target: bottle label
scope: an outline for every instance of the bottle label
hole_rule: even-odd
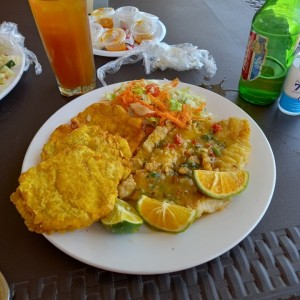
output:
[[[293,98],[288,95],[283,91],[280,98],[279,102],[279,106],[285,113],[294,115],[296,114],[300,114],[300,99],[298,98]]]
[[[282,94],[279,101],[279,106],[285,110],[286,112],[290,112],[291,113],[296,114],[300,113],[300,57],[299,57],[294,60],[294,61],[288,73],[283,90]]]
[[[251,31],[249,37],[247,48],[243,64],[242,73],[242,78],[245,80],[253,80],[257,78],[260,74],[264,63],[266,59],[268,38],[264,37],[265,36],[260,35],[253,31]]]

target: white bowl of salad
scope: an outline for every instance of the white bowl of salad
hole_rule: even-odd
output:
[[[23,49],[19,45],[19,44],[10,40],[8,36],[0,33],[0,100],[8,94],[16,85],[19,81],[24,71],[25,61],[25,57]]]

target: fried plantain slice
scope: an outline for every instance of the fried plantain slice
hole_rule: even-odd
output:
[[[77,147],[65,149],[49,159],[41,162],[36,166],[21,174],[19,178],[19,186],[16,191],[10,196],[12,201],[23,218],[29,230],[39,233],[48,233],[69,231],[90,226],[93,223],[109,214],[113,209],[117,195],[117,187],[122,176],[124,167],[118,160],[108,161],[99,153],[92,150],[85,146],[75,146]]]
[[[67,148],[71,148],[78,145],[84,145],[91,149],[100,153],[109,161],[120,160],[125,168],[124,171],[123,178],[126,178],[131,172],[130,161],[132,154],[127,141],[120,136],[111,134],[103,130],[98,126],[93,126],[84,125],[69,132],[65,130],[65,126],[58,127],[44,146],[41,155],[42,160],[46,160]]]
[[[119,135],[127,140],[131,150],[133,154],[143,141],[145,134],[143,128],[143,119],[138,117],[131,117],[124,108],[118,105],[112,104],[109,102],[101,101],[103,102],[95,103],[89,106],[82,112],[81,112],[75,117],[71,119],[71,128],[77,128],[85,124],[88,125],[96,125],[102,127],[100,128],[107,131],[110,133]]]

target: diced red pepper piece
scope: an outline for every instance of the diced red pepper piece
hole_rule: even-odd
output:
[[[165,146],[168,148],[172,149],[176,147],[176,145],[174,144],[169,143]]]
[[[183,140],[180,134],[176,134],[174,138],[174,143],[178,145],[182,144],[183,142]]]
[[[156,84],[149,84],[145,86],[146,92],[151,94],[151,95],[155,97],[159,95],[160,94],[160,90],[158,85]]]
[[[212,125],[212,129],[213,133],[216,133],[222,130],[222,126],[219,124],[215,123]]]

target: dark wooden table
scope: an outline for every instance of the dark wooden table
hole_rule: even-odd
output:
[[[67,103],[67,99],[60,95],[37,31],[27,1],[10,0],[2,2],[0,12],[1,21],[17,22],[19,30],[25,37],[25,46],[36,54],[43,68],[41,76],[36,76],[32,66],[24,74],[14,90],[0,101],[0,155],[1,159],[0,176],[1,181],[0,198],[0,270],[7,279],[13,299],[267,299],[300,297],[300,202],[299,198],[300,192],[299,176],[300,172],[300,119],[282,114],[277,107],[277,103],[266,107],[256,107],[241,100],[236,92],[252,16],[260,1],[226,0],[185,0],[134,0],[110,1],[109,5],[115,7],[133,5],[158,16],[166,24],[167,32],[164,42],[171,44],[191,43],[209,51],[216,61],[218,69],[217,74],[210,80],[205,79],[201,71],[197,70],[178,72],[174,70],[158,71],[146,76],[142,63],[124,66],[115,74],[106,76],[107,84],[140,78],[171,79],[177,77],[184,82],[197,85],[219,86],[223,80],[222,87],[216,91],[245,110],[260,126],[272,146],[277,166],[277,181],[272,201],[265,215],[250,235],[235,247],[214,260],[187,270],[168,274],[154,275],[130,275],[114,273],[89,266],[70,257],[59,250],[42,236],[28,231],[9,198],[11,193],[16,189],[25,153],[36,132],[53,113]],[[109,62],[112,58],[95,56],[96,68]],[[99,80],[96,84],[101,87]]]

